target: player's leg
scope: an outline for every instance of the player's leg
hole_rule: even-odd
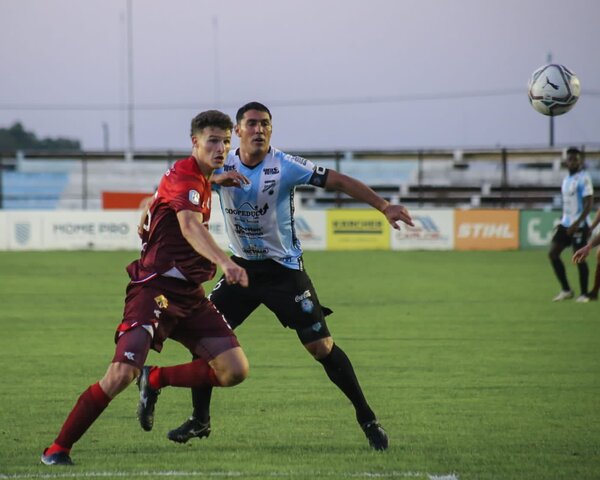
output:
[[[228,285],[222,276],[208,297],[223,315],[234,330],[259,306],[259,301],[255,299],[253,287],[254,279],[251,266],[244,265],[250,277],[250,285],[246,288],[236,285]],[[193,410],[191,416],[178,427],[169,431],[166,437],[175,442],[184,443],[193,438],[200,438],[207,437],[211,434],[210,415],[210,408],[213,386],[191,388]],[[202,347],[211,350],[209,344]],[[204,339],[203,344],[208,343]]]
[[[356,419],[367,437],[372,448],[379,450],[384,450],[388,448],[388,438],[386,432],[376,418],[375,414],[367,402],[349,357],[333,340],[331,336],[316,340],[310,342],[310,331],[296,331],[306,350],[322,365],[328,377],[346,396],[355,408]]]
[[[566,274],[565,266],[560,257],[562,252],[571,242],[571,238],[567,235],[566,228],[561,225],[559,225],[552,239],[549,252],[549,258],[556,276],[561,286],[561,291],[552,301],[560,301],[573,298],[573,293],[570,287]]]
[[[282,266],[277,265],[273,267],[272,281],[268,293],[263,299],[265,305],[276,314],[282,324],[295,330],[301,342],[309,353],[322,365],[328,377],[342,392],[354,406],[357,420],[369,440],[370,445],[377,450],[385,450],[388,446],[388,437],[376,418],[375,414],[367,402],[350,360],[342,348],[335,344],[330,334],[324,318],[324,309],[321,305],[313,285],[306,272],[288,269]]]
[[[598,248],[596,252],[596,263],[594,279],[594,283],[592,288],[589,293],[588,297],[592,300],[598,300],[598,296],[600,288],[600,248]]]
[[[203,297],[191,308],[180,312],[185,315],[177,320],[177,324],[169,333],[169,337],[183,344],[194,354],[194,360],[184,364],[167,367],[144,367],[140,379],[140,400],[138,408],[138,414],[141,426],[146,430],[152,429],[156,399],[161,388],[169,386],[195,388],[218,386],[227,387],[236,385],[246,378],[248,371],[248,361],[230,326],[223,316],[207,298]],[[144,402],[149,397],[153,402]]]
[[[577,267],[578,271],[580,288],[581,295],[577,298],[577,302],[584,303],[589,302],[588,292],[589,270],[587,262],[585,260],[577,263]],[[589,228],[586,224],[585,226],[577,230],[572,240],[572,246],[574,252],[586,245],[589,237],[590,232]]]
[[[58,435],[51,446],[44,450],[40,461],[47,465],[68,465],[72,464],[69,454],[72,447],[83,435],[105,409],[114,397],[126,388],[139,373],[150,347],[151,337],[144,328],[138,327],[130,330],[121,335],[118,340],[114,357],[103,378],[98,382],[92,385],[82,393],[65,421]]]

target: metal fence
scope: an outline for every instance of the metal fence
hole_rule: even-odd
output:
[[[501,149],[457,150],[352,151],[318,151],[292,152],[327,168],[333,168],[363,181],[389,200],[417,206],[432,207],[474,207],[557,208],[560,204],[560,184],[566,172],[562,165],[565,155],[564,149]],[[125,152],[16,152],[0,154],[0,209],[102,209],[102,192],[115,191],[152,192],[166,169],[177,159],[187,157],[190,152],[172,151],[140,152],[128,156]],[[338,192],[331,192],[306,186],[298,188],[300,200],[308,207],[338,206],[352,205],[352,199]],[[586,165],[596,185],[600,181],[600,149],[583,149]]]

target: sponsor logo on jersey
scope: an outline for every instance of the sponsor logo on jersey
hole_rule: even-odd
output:
[[[244,248],[243,249],[244,253],[248,254],[246,255],[259,256],[265,255],[269,252],[269,248],[263,247],[252,245],[250,245]]]
[[[162,294],[158,296],[154,298],[154,299],[156,303],[160,309],[164,309],[168,308],[168,303],[169,305],[168,299]]]
[[[223,167],[225,172],[229,171],[233,171],[237,169],[236,168],[235,165],[224,165],[224,167]]]
[[[200,203],[200,195],[198,191],[194,190],[190,190],[189,193],[189,200],[192,204],[197,205],[201,204]]]
[[[251,238],[262,237],[264,234],[263,228],[258,226],[256,227],[249,226],[245,226],[235,223],[234,226],[235,232],[237,236],[242,237]]]
[[[226,214],[233,215],[243,217],[257,217],[262,216],[266,214],[269,208],[268,202],[261,208],[257,205],[253,206],[248,202],[244,202],[240,207],[235,209],[229,208],[224,208]]]
[[[265,175],[275,175],[280,173],[279,168],[277,167],[271,167],[267,168],[263,168],[263,171]]]
[[[307,162],[307,160],[299,156],[291,156],[290,159],[295,162],[302,165],[306,166]]]
[[[262,191],[263,193],[268,191],[270,195],[272,195],[275,187],[276,185],[276,180],[266,180],[264,183],[264,185]]]

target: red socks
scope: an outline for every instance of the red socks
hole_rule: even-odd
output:
[[[155,367],[150,371],[149,378],[150,387],[156,390],[166,386],[185,387],[219,386],[221,386],[212,367],[203,359],[196,359],[189,363],[168,367]]]
[[[59,434],[52,445],[44,452],[48,455],[62,451],[69,453],[73,444],[81,438],[81,437],[109,404],[111,400],[100,387],[99,383],[90,386],[86,391],[82,393],[63,425]]]

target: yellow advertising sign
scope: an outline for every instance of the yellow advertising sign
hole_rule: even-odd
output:
[[[456,210],[455,215],[455,250],[509,250],[518,249],[519,243],[519,210]]]
[[[374,210],[358,209],[336,209],[327,211],[327,248],[333,250],[390,249],[390,226],[383,215],[379,212]]]

